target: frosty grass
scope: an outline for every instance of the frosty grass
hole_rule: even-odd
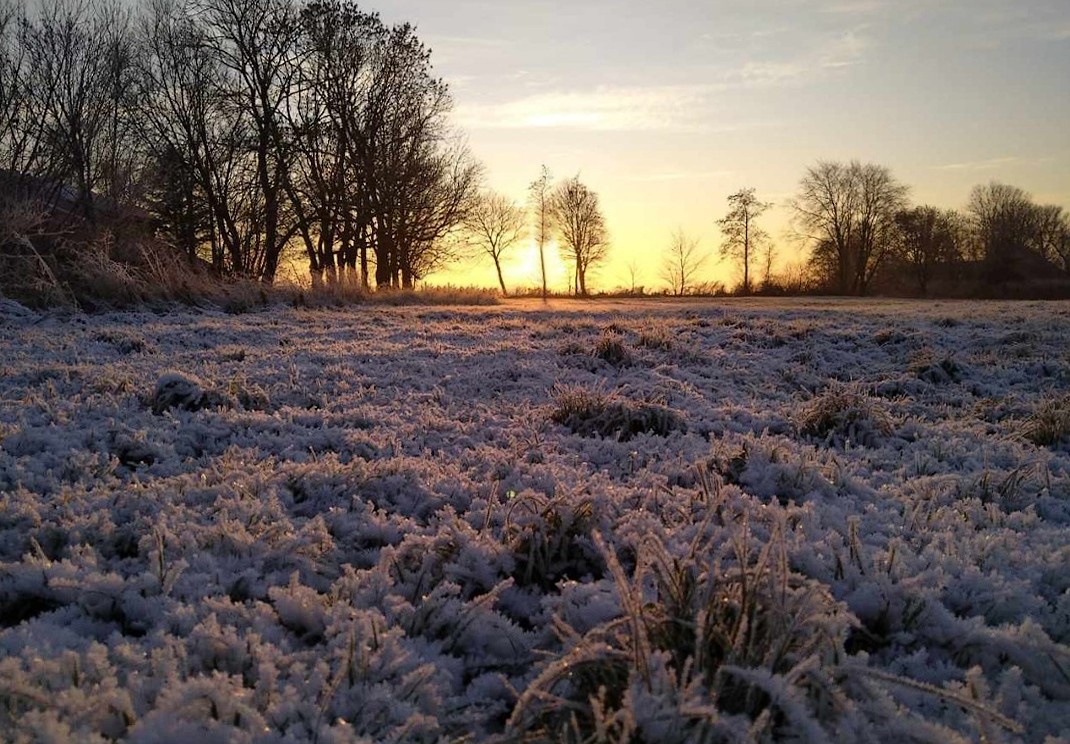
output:
[[[39,314],[5,301],[0,313],[0,741],[271,742],[552,740],[629,741],[1069,741],[1070,733],[1070,309],[1066,303],[734,302],[510,304],[481,309],[357,308],[345,312],[278,309],[238,316],[205,311],[84,315]]]

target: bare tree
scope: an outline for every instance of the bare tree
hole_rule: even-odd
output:
[[[209,245],[211,265],[222,274],[255,275],[259,241],[254,164],[248,154],[251,132],[242,110],[231,104],[223,68],[211,52],[206,27],[195,20],[186,0],[156,0],[141,20],[142,55],[138,94],[143,137],[158,166],[157,186],[150,195],[150,204],[163,218],[165,228],[191,259],[198,256],[203,241]]]
[[[768,235],[756,225],[756,220],[773,205],[758,200],[755,196],[755,188],[745,188],[729,196],[728,201],[730,208],[728,214],[717,222],[724,236],[721,251],[723,257],[735,259],[741,264],[743,277],[741,288],[743,294],[750,294],[752,290],[750,275],[752,262],[756,256],[759,247],[764,246],[768,241]]]
[[[102,192],[117,200],[129,196],[135,151],[130,114],[135,110],[127,96],[133,87],[133,42],[129,12],[109,0],[47,0],[33,19],[26,19],[23,29],[27,69],[26,93],[34,99],[34,115],[41,117],[41,146],[49,148],[56,167],[55,175],[74,185],[81,215],[90,222],[96,221],[95,196]]]
[[[1041,253],[1037,239],[1038,234],[1037,225],[1038,211],[1029,194],[1017,187],[995,182],[973,188],[967,208],[985,267],[986,278],[992,282],[999,283],[1019,278],[1021,258],[1030,251]]]
[[[547,166],[543,165],[538,178],[529,185],[529,205],[532,215],[532,226],[533,236],[539,251],[540,269],[542,288],[542,298],[545,303],[548,296],[545,250],[546,245],[552,240],[555,227],[554,221],[553,198],[553,178]]]
[[[43,91],[33,89],[30,82],[30,63],[26,29],[31,28],[23,5],[15,0],[0,0],[0,169],[7,170],[12,177],[37,175],[42,177],[51,171],[45,150],[44,112],[51,107],[51,98],[57,93],[51,89]]]
[[[931,206],[921,206],[899,212],[895,217],[895,250],[897,258],[907,267],[921,296],[927,296],[930,284],[938,266],[951,264],[958,260],[960,249],[959,243],[958,214],[953,211],[943,211]]]
[[[503,296],[508,294],[504,280],[501,266],[503,255],[522,238],[525,228],[525,214],[521,207],[500,193],[484,192],[480,197],[468,216],[465,223],[472,244],[479,250],[493,260]]]
[[[661,274],[663,279],[668,283],[671,293],[675,296],[681,296],[687,293],[688,288],[707,260],[707,256],[699,251],[699,241],[689,236],[679,227],[673,234],[663,261]]]
[[[635,294],[637,290],[637,281],[640,271],[639,262],[633,258],[628,262],[626,267],[629,275],[630,285],[629,291],[631,294]]]
[[[854,161],[847,164],[823,161],[808,169],[800,184],[799,193],[791,202],[796,222],[815,245],[813,257],[816,269],[823,267],[831,272],[830,276],[837,292],[844,294],[865,295],[875,275],[889,255],[893,244],[894,216],[906,206],[907,187],[899,183],[886,167]]]
[[[609,248],[608,235],[597,194],[579,180],[577,175],[558,186],[553,193],[551,204],[553,219],[560,232],[562,256],[574,264],[575,290],[580,296],[587,296],[587,277],[591,267],[605,260]]]
[[[194,0],[198,15],[205,26],[205,52],[210,53],[224,72],[224,96],[237,109],[249,128],[248,148],[252,156],[255,176],[253,197],[255,201],[257,229],[251,233],[257,241],[254,253],[256,264],[245,268],[268,283],[274,280],[283,250],[299,229],[298,223],[288,211],[285,193],[294,150],[285,126],[285,109],[295,89],[300,61],[298,10],[293,0]]]
[[[1070,273],[1070,215],[1059,205],[1044,205],[1036,207],[1035,225],[1036,233],[1034,241],[1038,252],[1046,259],[1062,268],[1064,272]]]

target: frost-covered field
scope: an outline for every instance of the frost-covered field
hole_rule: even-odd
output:
[[[1070,304],[757,302],[513,304],[481,309],[357,308],[345,312],[280,309],[239,316],[192,312],[67,316],[33,314],[9,303],[0,309],[0,736],[15,741],[393,741],[486,740],[903,742],[1070,741]]]

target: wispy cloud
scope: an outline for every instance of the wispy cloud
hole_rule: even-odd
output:
[[[760,88],[804,84],[826,77],[832,72],[862,64],[872,43],[865,26],[859,26],[848,30],[816,40],[807,48],[790,58],[783,59],[764,59],[751,61],[724,75],[724,88]]]
[[[932,170],[945,171],[967,171],[971,172],[995,170],[1015,166],[1025,166],[1043,164],[1046,159],[1025,158],[1014,156],[1007,156],[974,161],[967,161],[933,166]]]
[[[500,103],[461,105],[456,112],[458,123],[468,128],[508,128],[577,129],[603,131],[688,130],[702,126],[702,113],[709,90],[706,86],[654,86],[650,87],[601,87],[587,91],[582,90],[547,92]]]

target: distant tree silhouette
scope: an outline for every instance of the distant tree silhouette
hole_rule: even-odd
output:
[[[912,209],[899,211],[895,216],[895,256],[909,273],[921,296],[926,296],[938,266],[952,264],[960,258],[959,216],[956,212],[943,210],[930,206],[919,206]]]
[[[609,247],[608,235],[597,194],[579,180],[577,175],[561,184],[554,190],[551,200],[551,212],[561,238],[560,250],[564,259],[573,262],[576,294],[588,296],[587,278],[590,268],[606,259]]]
[[[663,259],[661,275],[668,285],[671,293],[675,296],[681,296],[687,293],[688,288],[707,260],[707,256],[700,252],[698,239],[691,238],[679,227],[673,234]]]
[[[502,271],[501,264],[503,255],[523,237],[525,226],[525,214],[521,207],[500,193],[486,192],[480,196],[464,222],[472,244],[480,251],[491,258],[494,264],[502,294],[508,294]]]
[[[836,291],[842,294],[866,295],[874,277],[891,252],[894,232],[894,216],[906,206],[907,187],[898,182],[886,167],[854,161],[847,163],[822,161],[808,169],[801,182],[798,193],[791,203],[797,224],[814,243],[813,259],[815,270],[825,272]]]
[[[637,290],[637,282],[640,272],[640,267],[637,259],[634,258],[629,260],[626,267],[629,277],[629,293],[635,294]]]
[[[1070,216],[1061,206],[1053,205],[1044,205],[1036,207],[1036,231],[1035,242],[1038,252],[1045,258],[1060,267],[1066,273],[1070,274]]]
[[[529,185],[529,205],[532,215],[532,228],[533,236],[539,251],[542,297],[545,303],[548,298],[548,292],[545,255],[545,246],[552,240],[555,227],[554,222],[553,197],[553,178],[547,166],[543,165],[538,178]]]
[[[717,222],[724,237],[721,249],[721,256],[737,260],[742,268],[742,280],[741,289],[744,295],[752,293],[751,266],[759,248],[768,243],[768,235],[756,225],[756,220],[773,205],[761,201],[756,198],[754,188],[745,188],[729,196],[728,201],[730,208],[728,214]]]
[[[1021,278],[1021,261],[1024,255],[1030,251],[1040,252],[1037,243],[1037,225],[1038,211],[1029,194],[1020,188],[993,181],[989,184],[977,186],[972,190],[967,207],[985,265],[985,278],[989,283],[999,284]]]

